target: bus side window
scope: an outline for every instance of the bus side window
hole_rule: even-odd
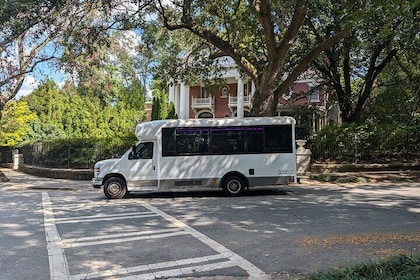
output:
[[[146,143],[141,143],[135,147],[133,147],[133,149],[129,156],[129,159],[152,159],[153,157],[153,143],[151,142],[144,142]]]
[[[265,151],[271,152],[290,153],[293,151],[292,144],[292,134],[291,127],[287,126],[279,126],[275,127],[265,127]]]
[[[162,156],[172,156],[176,154],[175,145],[175,129],[173,128],[163,128],[162,131]]]
[[[140,149],[139,154],[139,158],[142,159],[152,159],[153,157],[153,143],[151,142],[146,142],[148,143],[144,143],[143,147]]]
[[[221,154],[228,153],[226,154],[244,153],[244,132],[243,128],[237,127],[228,127],[226,128],[217,128],[211,129],[211,150],[213,154]]]
[[[178,128],[176,131],[176,154],[181,155],[186,154],[193,155],[208,154],[208,128]]]
[[[252,127],[246,129],[247,135],[247,151],[251,153],[256,153],[263,152],[264,150],[264,128],[260,127]]]

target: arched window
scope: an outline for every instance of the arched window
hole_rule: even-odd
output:
[[[214,118],[214,117],[212,113],[207,111],[202,111],[204,112],[200,112],[197,116],[197,118]]]

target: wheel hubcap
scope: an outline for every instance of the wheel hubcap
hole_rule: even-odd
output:
[[[112,194],[116,194],[120,192],[121,190],[121,189],[120,185],[114,183],[110,185],[109,188],[109,192]]]
[[[230,181],[228,185],[228,188],[231,193],[236,193],[240,191],[241,189],[241,185],[238,181],[234,180],[232,181]]]

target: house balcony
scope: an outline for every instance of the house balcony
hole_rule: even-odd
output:
[[[213,95],[210,97],[200,98],[194,97],[192,98],[192,102],[191,107],[196,114],[197,112],[197,111],[205,109],[212,110],[210,111],[214,112],[214,104],[215,104]]]
[[[233,96],[229,95],[228,105],[231,110],[233,111],[235,107],[236,109],[238,105],[238,98],[237,96]],[[245,95],[243,99],[243,104],[244,108],[250,108],[251,106],[251,96],[249,95]]]

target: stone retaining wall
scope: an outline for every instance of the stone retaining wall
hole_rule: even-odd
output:
[[[19,164],[19,170],[25,173],[30,174],[36,176],[49,178],[60,179],[83,180],[91,180],[93,176],[93,169],[65,169],[49,168]]]
[[[343,172],[364,172],[387,171],[394,171],[415,170],[420,170],[420,163],[400,163],[378,164],[352,164],[350,163],[346,164],[324,163],[312,163],[310,172],[315,173],[320,173]]]

